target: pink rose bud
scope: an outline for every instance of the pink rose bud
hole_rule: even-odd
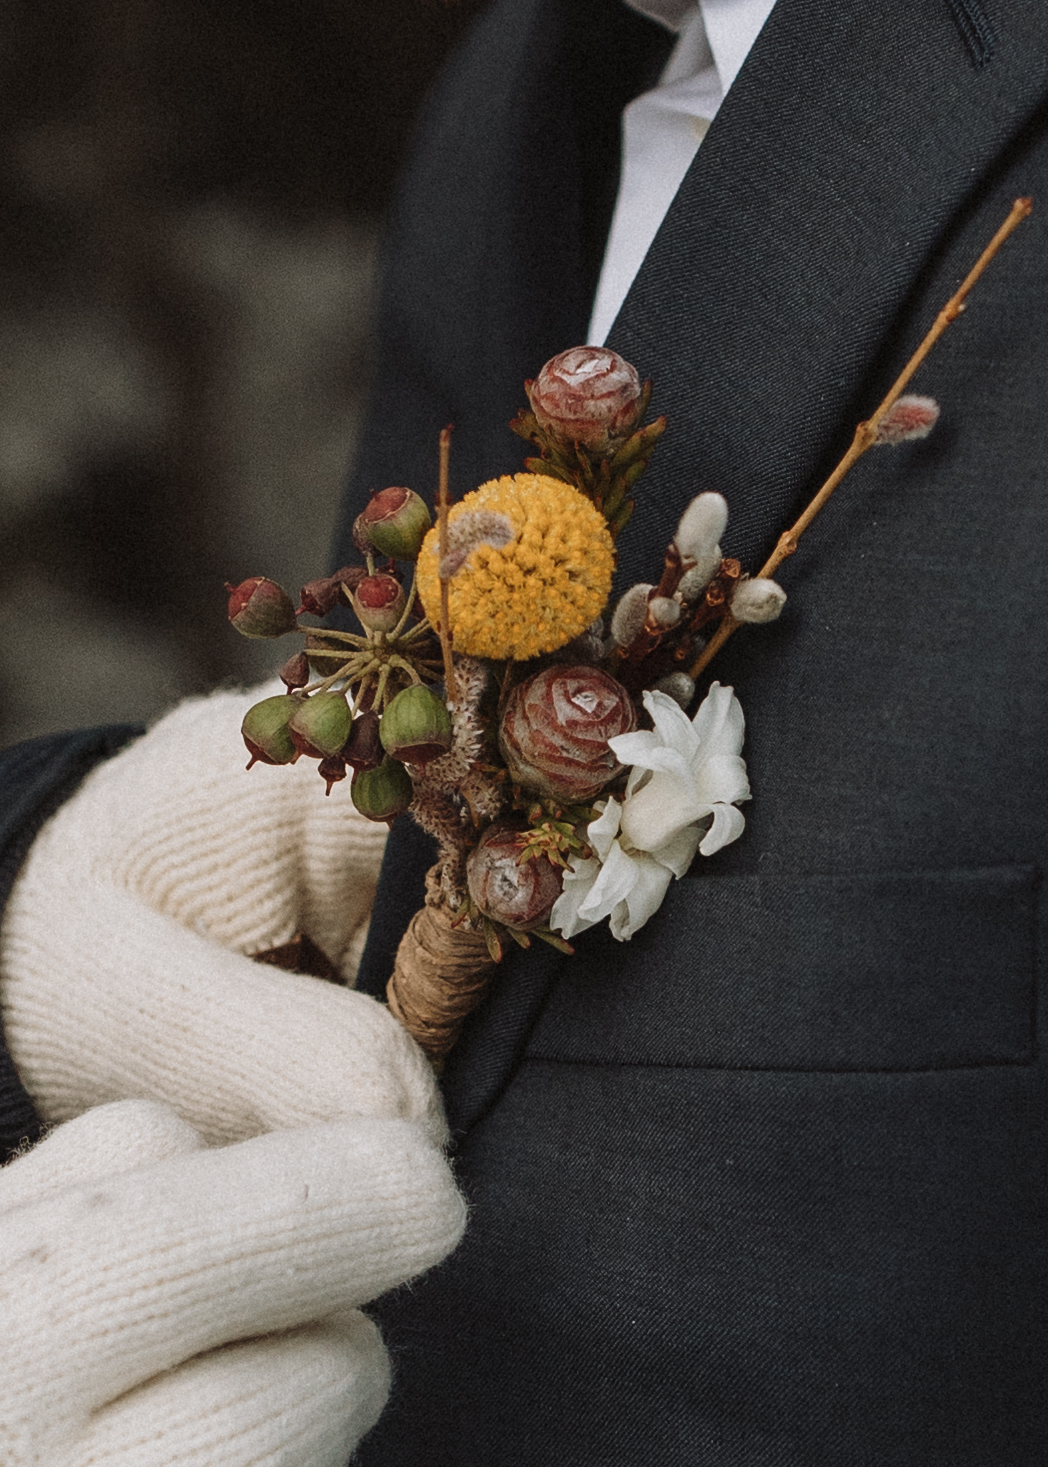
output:
[[[329,691],[316,694],[308,698],[296,700],[296,710],[290,722],[289,731],[296,748],[307,757],[321,759],[340,753],[350,734],[351,716],[345,694]]]
[[[521,931],[527,931],[547,924],[552,908],[562,889],[563,872],[542,855],[521,863],[520,830],[502,823],[489,827],[466,861],[467,883],[471,898],[484,914],[493,920]]]
[[[400,560],[413,560],[417,558],[424,538],[432,523],[429,511],[423,500],[412,490],[402,487],[389,487],[374,495],[355,523],[354,538],[358,548],[365,550],[373,549],[381,555]]]
[[[234,587],[227,583],[226,588],[230,593],[228,605],[228,617],[231,623],[242,635],[253,639],[276,638],[296,628],[296,615],[294,606],[286,591],[277,583],[263,576],[254,576]]]
[[[391,632],[398,624],[405,609],[406,601],[403,589],[394,577],[386,573],[378,573],[360,580],[356,587],[354,595],[356,613],[364,626],[372,631]]]
[[[615,352],[603,347],[579,346],[560,353],[545,364],[534,382],[525,384],[531,405],[539,424],[550,434],[565,444],[577,443],[600,455],[633,432],[640,415],[641,384],[636,369]]]
[[[593,799],[623,769],[608,745],[608,739],[631,731],[635,724],[635,708],[625,688],[606,673],[587,665],[551,666],[513,689],[506,703],[499,732],[499,746],[513,779],[527,788],[571,804]]]
[[[289,731],[290,720],[301,705],[301,700],[285,694],[270,697],[254,705],[247,711],[242,724],[242,737],[251,756],[247,769],[257,762],[273,765],[291,764],[300,756]]]
[[[940,409],[934,398],[915,395],[904,395],[899,398],[881,421],[876,431],[876,444],[894,445],[928,436],[938,420]]]

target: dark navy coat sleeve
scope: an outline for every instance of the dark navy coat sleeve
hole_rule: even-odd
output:
[[[39,738],[0,751],[0,913],[36,833],[48,817],[64,802],[95,765],[113,754],[142,731],[131,725],[117,725]],[[41,1126],[30,1099],[20,1081],[6,1049],[0,1041],[0,1156],[5,1160],[21,1142],[37,1138]]]

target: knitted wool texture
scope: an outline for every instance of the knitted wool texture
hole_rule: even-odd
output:
[[[151,1102],[129,1101],[95,1109],[56,1132],[0,1174],[0,1277],[5,1305],[1,1344],[0,1461],[10,1467],[340,1467],[381,1410],[390,1385],[388,1363],[377,1330],[355,1307],[438,1261],[460,1236],[464,1209],[442,1160],[416,1123],[357,1119],[269,1135],[212,1151],[184,1123]]]
[[[386,831],[358,815],[344,786],[327,798],[313,762],[248,770],[238,726],[258,691],[187,702],[107,765],[100,766],[40,833],[10,898],[0,941],[0,1001],[8,1048],[44,1119],[58,1122],[107,1101],[142,1095],[165,1101],[211,1142],[231,1142],[267,1130],[353,1114],[426,1120],[438,1137],[444,1124],[426,1061],[380,1004],[337,986],[246,961],[245,957],[305,931],[351,976],[371,904]]]

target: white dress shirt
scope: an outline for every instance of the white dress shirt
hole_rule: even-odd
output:
[[[772,8],[775,0],[627,0],[628,5],[678,33],[678,40],[657,86],[633,100],[624,110],[622,165],[619,190],[589,329],[588,343],[602,344],[710,124]]]

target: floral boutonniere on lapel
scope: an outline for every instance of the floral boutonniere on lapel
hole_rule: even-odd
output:
[[[298,610],[278,583],[257,575],[230,590],[229,617],[236,629],[252,638],[304,633],[305,645],[280,670],[286,690],[251,707],[242,728],[252,761],[277,766],[312,757],[329,792],[350,775],[349,797],[366,818],[389,822],[407,812],[438,840],[438,860],[428,875],[426,901],[403,937],[387,992],[391,1008],[435,1059],[446,1054],[508,948],[538,939],[571,953],[569,938],[607,919],[613,938],[626,942],[656,914],[671,881],[743,834],[750,788],[743,758],[744,716],[732,689],[713,682],[693,709],[707,664],[739,625],[774,621],[787,599],[773,575],[851,467],[871,448],[926,436],[939,416],[934,400],[905,394],[907,385],[1004,239],[1031,209],[1020,199],[875,412],[857,427],[851,446],[811,503],[755,576],[721,551],[729,507],[718,493],[700,493],[683,512],[654,581],[634,585],[610,606],[616,540],[628,530],[636,487],[666,425],[662,417],[646,423],[652,390],[631,365],[608,349],[583,346],[560,353],[525,385],[529,405],[510,426],[536,450],[520,473],[489,481],[452,504],[449,490],[450,428],[441,433],[435,516],[414,490],[394,486],[375,493],[353,529],[361,561],[304,586]],[[338,607],[352,608],[361,630],[300,622],[303,613],[322,620]]]

